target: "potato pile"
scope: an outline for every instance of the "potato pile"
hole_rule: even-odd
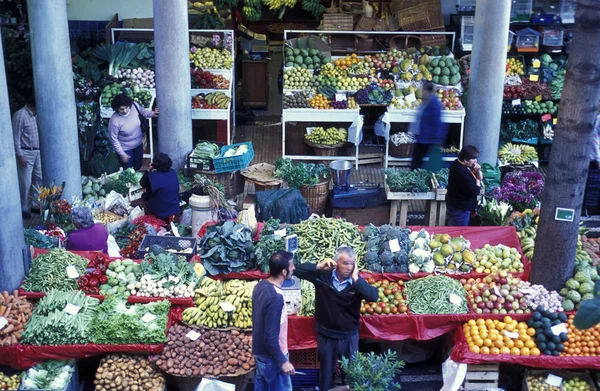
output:
[[[164,350],[160,356],[153,356],[149,359],[167,373],[178,376],[195,377],[207,377],[234,376],[249,371],[254,365],[254,360],[251,353],[252,338],[250,333],[246,333],[235,330],[222,331],[214,330],[196,330],[183,325],[174,325],[169,330],[167,337],[167,342]],[[200,338],[193,334],[199,332]]]
[[[109,355],[102,362],[97,371],[94,383],[96,391],[115,391],[119,390],[128,391],[163,391],[165,383],[165,379],[164,374],[159,371],[150,363],[146,357],[141,356],[119,355]]]

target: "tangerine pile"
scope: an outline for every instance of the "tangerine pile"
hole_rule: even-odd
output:
[[[312,107],[316,109],[333,109],[330,104],[330,102],[327,97],[321,94],[317,94],[312,98],[308,100],[308,101],[311,106]]]
[[[589,329],[585,330],[577,329],[573,323],[574,315],[570,315],[567,322],[568,326],[568,339],[564,344],[565,349],[561,356],[596,356],[600,355],[600,323]]]
[[[346,55],[346,56],[347,57],[334,60],[334,65],[342,69],[346,69],[352,65],[353,64],[362,61],[362,60],[354,53],[350,55]]]
[[[528,327],[526,323],[513,320],[509,315],[502,320],[483,319],[471,320],[464,324],[463,329],[470,351],[474,353],[487,354],[506,354],[527,356],[532,355],[536,356],[541,354],[534,341],[535,329]],[[516,333],[519,337],[513,338],[507,333]]]

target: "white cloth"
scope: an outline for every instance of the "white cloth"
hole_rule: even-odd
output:
[[[30,197],[37,197],[37,194],[32,189],[32,185],[36,187],[41,187],[42,183],[41,155],[39,150],[22,150],[21,153],[23,157],[27,160],[27,167],[22,167],[20,163],[17,160],[18,177],[21,200],[22,212],[29,212],[30,201],[32,206],[39,208],[37,200],[31,200]]]

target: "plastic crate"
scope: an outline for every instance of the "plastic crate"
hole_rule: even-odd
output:
[[[542,34],[537,31],[530,28],[527,28],[517,31],[516,42],[517,52],[539,52],[540,38]]]
[[[563,24],[569,24],[574,23],[575,17],[576,4],[576,0],[561,0],[560,14]]]
[[[225,146],[221,149],[221,153],[218,157],[213,160],[215,168],[215,173],[223,173],[237,171],[243,169],[247,167],[254,157],[254,152],[253,147],[251,142],[244,142],[242,143],[234,144]],[[249,148],[247,152],[241,155],[232,156],[226,157],[222,156],[229,150],[240,146],[242,145],[247,145]]]
[[[533,2],[533,0],[512,0],[510,22],[529,22],[531,17]]]
[[[137,255],[138,259],[144,258],[145,254],[151,251],[145,249],[153,245],[158,245],[162,247],[166,250],[176,250],[172,253],[180,256],[184,256],[189,260],[195,255],[198,242],[197,237],[184,237],[164,236],[146,235],[142,241],[138,250]],[[190,249],[191,247],[192,252],[183,252],[183,250]]]
[[[564,30],[560,27],[546,27],[543,32],[542,45],[548,47],[563,47],[563,42]]]
[[[206,171],[214,171],[214,158],[203,158],[192,156],[193,149],[186,158],[186,168],[188,169]],[[221,142],[216,142],[205,140],[198,140],[197,144],[198,143],[205,142],[210,142],[219,146],[220,151],[225,144]]]
[[[297,369],[304,368],[308,368],[315,369],[320,367],[318,358],[317,349],[311,349],[291,350],[289,353],[289,360]]]
[[[62,390],[59,391],[80,391],[78,372],[78,365],[76,361],[73,365],[73,371],[71,374],[71,378],[69,382],[66,387]],[[21,385],[19,388],[20,391],[35,391],[31,390],[24,388],[23,389]],[[51,390],[34,390],[36,391],[49,391]]]
[[[291,377],[292,385],[293,389],[313,389],[319,385],[319,373],[320,373],[319,369],[296,369],[306,374],[302,375],[297,374]]]

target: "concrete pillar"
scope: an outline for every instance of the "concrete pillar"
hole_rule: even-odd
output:
[[[158,150],[169,155],[173,161],[173,167],[176,171],[184,167],[185,161],[185,156],[193,147],[191,116],[191,96],[190,92],[191,84],[189,56],[189,40],[187,3],[183,1],[154,0],[154,25],[157,103],[160,110],[158,121]]]
[[[65,0],[28,0],[28,6],[36,99],[36,106],[38,117],[43,176],[43,185],[66,183],[64,198],[70,201],[73,196],[81,197],[81,173],[79,155],[77,118],[67,18],[67,8]]]
[[[479,162],[496,166],[502,109],[504,79],[510,18],[511,0],[477,0],[476,6],[473,45],[468,95],[467,111],[464,143],[476,146],[480,152]]]
[[[2,223],[0,227],[0,291],[17,289],[25,276],[23,255],[25,248],[19,189],[16,161],[7,87],[4,61],[0,61],[0,137],[3,141],[0,145],[0,171],[3,179],[0,188],[0,216],[2,216]],[[0,59],[4,58],[1,35],[0,31]]]

